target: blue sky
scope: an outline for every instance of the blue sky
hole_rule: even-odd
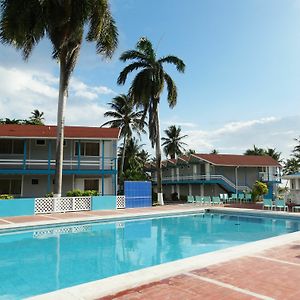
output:
[[[186,64],[186,74],[180,74],[172,67],[165,68],[178,84],[178,105],[172,110],[168,109],[164,94],[161,100],[161,124],[163,129],[172,124],[180,125],[184,133],[190,135],[186,140],[190,147],[200,152],[207,152],[214,148],[218,149],[221,153],[242,153],[254,144],[263,147],[276,147],[287,158],[294,144],[293,139],[299,136],[300,116],[299,110],[300,86],[300,0],[294,0],[151,0],[111,0],[111,8],[119,29],[119,47],[111,61],[105,61],[95,54],[95,45],[84,43],[73,77],[67,109],[66,123],[74,125],[99,125],[104,122],[103,114],[107,109],[106,103],[117,94],[126,92],[133,77],[129,77],[128,84],[120,87],[115,83],[119,73],[125,65],[118,60],[119,54],[128,49],[133,49],[140,36],[147,36],[156,48],[159,56],[173,54],[183,59]],[[35,107],[45,112],[47,123],[55,123],[56,119],[58,64],[51,59],[51,45],[46,39],[34,51],[28,62],[23,61],[20,54],[10,47],[0,46],[0,101],[1,117],[26,118]],[[145,136],[143,142],[148,143]]]

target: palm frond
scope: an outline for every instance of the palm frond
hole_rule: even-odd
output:
[[[171,77],[166,73],[164,74],[164,78],[167,84],[167,97],[169,105],[172,108],[176,105],[177,101],[177,88],[175,83]]]
[[[173,64],[175,65],[177,70],[182,73],[185,71],[185,65],[183,61],[177,57],[172,55],[168,55],[168,56],[163,57],[158,60],[158,61],[160,64],[167,63]]]
[[[149,67],[149,65],[145,63],[141,62],[137,62],[133,63],[124,68],[120,74],[117,80],[117,83],[120,85],[124,85],[126,81],[128,74],[135,70],[139,69],[140,68],[145,68]]]

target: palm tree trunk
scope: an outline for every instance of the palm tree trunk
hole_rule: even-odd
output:
[[[157,198],[158,202],[160,205],[164,205],[163,193],[162,182],[162,177],[161,158],[161,149],[160,132],[159,113],[158,114],[159,107],[158,109],[159,104],[157,103],[156,111],[156,115],[157,119],[156,118],[157,125],[156,123],[157,132],[155,145],[156,147],[156,160],[157,180]]]
[[[59,94],[58,104],[57,119],[57,129],[56,152],[56,159],[55,176],[54,197],[61,197],[62,189],[62,181],[63,159],[63,152],[64,132],[65,114],[65,110],[68,93],[68,76],[66,70],[66,64],[65,59],[60,59],[60,71]]]
[[[124,175],[123,174],[124,169],[125,155],[126,150],[127,138],[127,134],[125,134],[123,144],[122,159],[121,157],[120,176]]]

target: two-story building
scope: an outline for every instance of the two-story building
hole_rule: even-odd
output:
[[[38,125],[18,125],[4,124],[0,126],[0,194],[10,194],[16,197],[43,197],[48,193],[53,191],[54,185],[55,161],[56,135],[56,126]],[[102,195],[115,195],[117,191],[117,142],[119,135],[119,128],[113,128],[81,127],[74,126],[65,126],[64,152],[63,169],[63,182],[62,195],[65,195],[67,191],[76,189],[87,190],[96,190]]]
[[[281,182],[280,172],[281,166],[276,160],[269,156],[253,156],[241,155],[219,154],[193,154],[189,156],[181,156],[176,159],[169,159],[162,162],[162,174],[163,191],[166,199],[171,199],[171,195],[175,193],[179,196],[196,195],[202,196],[209,195],[213,196],[225,193],[238,193],[251,190],[254,183],[258,180],[267,183],[270,197],[276,192],[277,185]],[[155,165],[153,164],[147,167],[151,174],[151,178],[155,187],[156,181],[156,176]]]

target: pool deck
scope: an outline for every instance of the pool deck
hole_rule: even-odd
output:
[[[31,299],[101,299],[108,300],[159,299],[163,300],[172,299],[279,299],[300,299],[300,231],[289,234],[249,243],[164,264],[72,287],[37,296]],[[0,230],[24,228],[30,226],[43,225],[64,224],[77,221],[110,220],[122,218],[175,213],[188,213],[194,211],[202,211],[204,207],[191,205],[170,205],[162,207],[141,208],[112,211],[94,211],[21,217],[0,218]],[[225,208],[233,212],[244,211],[255,214],[270,214],[270,211],[264,211],[234,208]],[[299,213],[276,212],[281,216],[293,216],[300,217]],[[213,206],[216,210],[221,209]]]

